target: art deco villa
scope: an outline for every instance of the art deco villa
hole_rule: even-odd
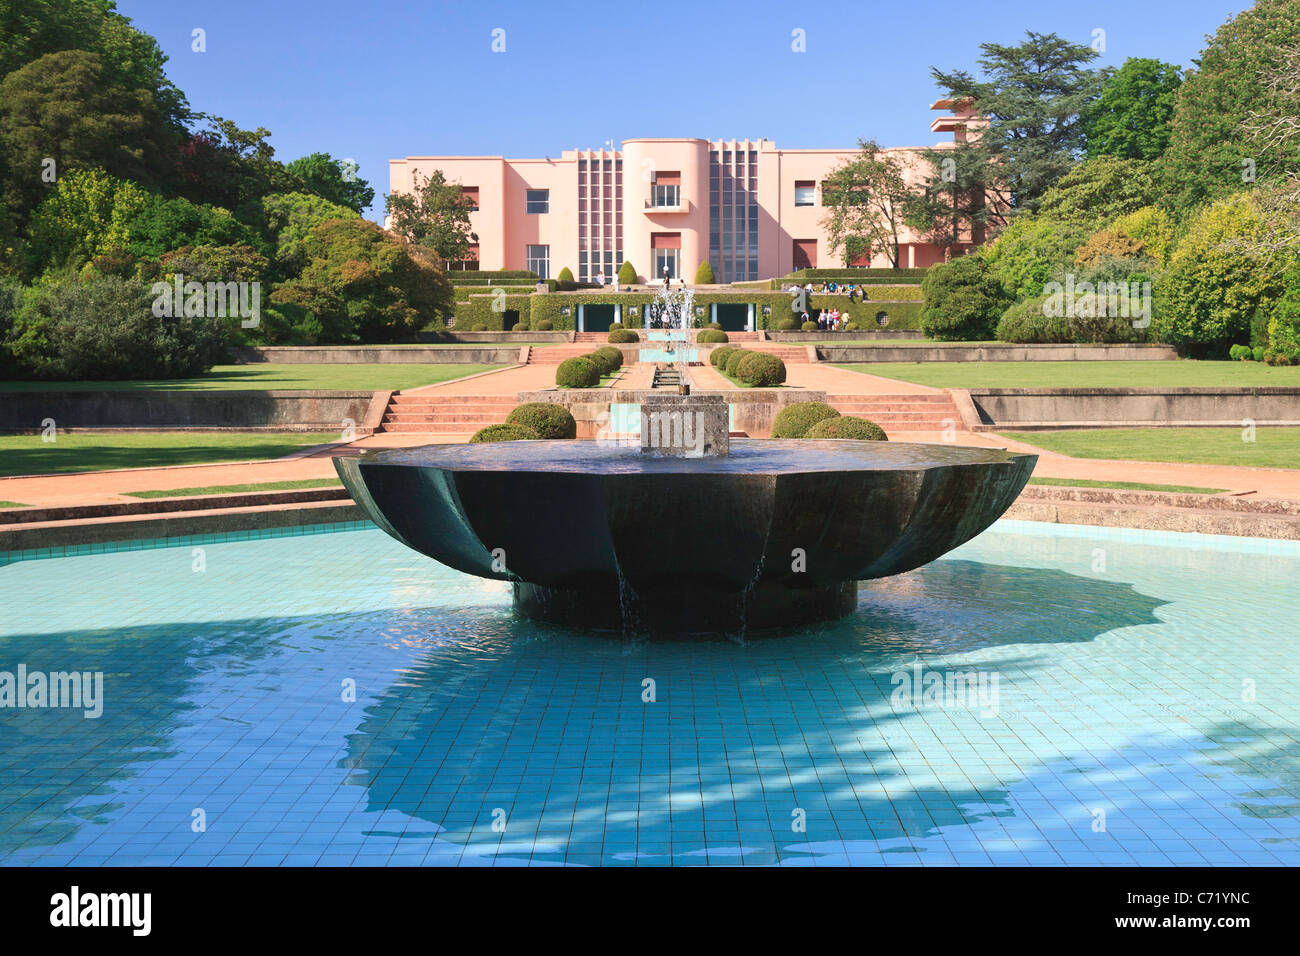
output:
[[[855,149],[780,149],[771,140],[723,140],[653,138],[623,140],[621,149],[565,150],[558,158],[510,159],[498,156],[411,156],[390,161],[390,192],[411,192],[416,181],[439,169],[475,202],[470,222],[478,240],[464,269],[527,269],[549,279],[567,265],[579,282],[612,279],[623,261],[630,261],[645,280],[693,276],[696,266],[707,259],[721,283],[783,276],[796,269],[844,265],[834,260],[823,224],[820,184],[833,169],[858,153]],[[930,108],[946,112],[930,124],[931,132],[952,134],[953,139],[935,145],[950,148],[986,123],[965,104],[942,98]],[[941,249],[907,229],[901,236],[900,267],[924,268],[944,258]],[[890,148],[902,161],[908,178],[918,182],[930,169],[915,147]],[[851,265],[889,266],[882,253],[872,261]]]

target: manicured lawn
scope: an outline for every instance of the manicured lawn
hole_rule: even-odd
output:
[[[83,433],[60,434],[54,442],[44,442],[41,435],[0,436],[0,476],[70,473],[101,470],[271,459],[283,457],[305,447],[339,441],[340,433],[190,433],[103,434]]]
[[[335,478],[288,481],[197,487],[162,490],[153,490],[122,493],[128,496],[147,499],[273,491],[323,488],[328,487],[341,487],[341,482]]]
[[[1139,490],[1175,493],[1204,494],[1222,494],[1227,489],[1204,488],[1192,486],[1155,484],[1136,482],[1108,481],[1084,479],[1050,478],[1031,478],[1028,483],[1034,485],[1114,489],[1121,490]]]
[[[446,381],[505,367],[501,365],[457,364],[285,364],[260,363],[253,365],[235,365],[217,366],[205,375],[188,379],[141,381],[40,382],[12,381],[0,382],[0,391],[108,391],[131,390],[304,390],[308,389],[357,390],[404,389]]]
[[[858,363],[838,366],[850,370],[937,387],[964,388],[991,387],[1022,388],[1216,386],[1300,386],[1300,366],[1272,367],[1256,362],[1222,361],[1167,360],[1155,361],[980,362]]]
[[[1168,428],[1096,429],[1026,432],[1003,431],[998,433],[1007,438],[1048,450],[1080,458],[1230,465],[1281,468],[1300,468],[1300,428],[1260,428],[1255,430],[1255,442],[1243,442],[1243,429],[1236,427],[1223,428]]]

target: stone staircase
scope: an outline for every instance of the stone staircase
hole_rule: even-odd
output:
[[[465,440],[486,425],[503,423],[510,411],[518,404],[514,397],[504,396],[437,395],[417,392],[406,394],[396,392],[392,395],[379,431],[416,433],[455,437]]]
[[[808,347],[803,345],[791,345],[769,342],[754,342],[752,343],[744,343],[744,347],[756,351],[760,351],[775,355],[787,364],[805,364],[810,362]]]
[[[587,355],[594,351],[599,345],[595,342],[570,345],[559,345],[530,348],[527,365],[557,365],[570,358]]]
[[[867,419],[879,425],[888,432],[892,430],[909,431],[941,431],[949,427],[964,430],[961,416],[951,396],[946,393],[919,393],[891,395],[828,395],[828,402],[842,414]]]

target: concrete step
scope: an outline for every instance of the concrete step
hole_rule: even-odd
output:
[[[876,402],[880,401],[899,402],[926,402],[942,404],[952,404],[953,400],[950,395],[942,393],[907,393],[903,394],[872,394],[868,395],[854,394],[829,394],[827,399],[831,402]]]

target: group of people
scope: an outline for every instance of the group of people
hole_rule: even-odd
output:
[[[808,294],[840,294],[847,295],[850,301],[867,301],[869,297],[868,286],[852,283],[843,284],[828,280],[822,283],[820,289],[815,289],[813,282],[805,283],[801,289]],[[789,293],[797,290],[801,287],[796,284],[783,286],[783,292]]]
[[[818,331],[843,331],[851,320],[849,313],[841,313],[836,307],[829,310],[821,310],[818,314],[816,320]],[[801,316],[801,323],[810,321],[809,314],[805,311]]]

